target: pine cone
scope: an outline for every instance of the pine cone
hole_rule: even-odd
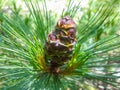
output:
[[[67,61],[71,59],[71,55],[74,48],[74,46],[76,42],[76,25],[74,21],[68,16],[65,17],[59,20],[58,21],[54,31],[51,32],[48,36],[47,41],[45,45],[45,57],[47,62],[51,64],[49,65],[53,68],[59,67],[60,66],[67,62]]]

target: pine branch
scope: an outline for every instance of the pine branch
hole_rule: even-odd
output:
[[[0,52],[0,76],[2,87],[0,87],[3,90],[44,90],[42,89],[49,90],[65,90],[69,88],[72,89],[76,88],[77,89],[81,88],[85,89],[84,85],[88,85],[85,83],[88,82],[93,85],[92,81],[98,85],[100,82],[106,86],[110,85],[114,87],[115,89],[119,89],[119,81],[120,77],[119,73],[120,65],[119,60],[120,62],[120,56],[119,52],[120,44],[120,36],[114,33],[112,35],[108,35],[104,33],[108,27],[107,25],[113,23],[115,18],[118,18],[114,11],[116,8],[115,6],[119,1],[114,0],[110,3],[106,5],[104,4],[100,4],[95,13],[89,17],[89,20],[82,18],[77,21],[81,21],[81,22],[74,22],[74,19],[76,19],[76,15],[79,16],[78,11],[83,7],[80,7],[80,2],[76,4],[74,0],[69,0],[67,8],[62,11],[61,16],[59,20],[52,14],[53,12],[48,11],[46,0],[42,0],[40,3],[38,0],[33,1],[31,0],[24,0],[25,3],[28,9],[28,13],[32,21],[28,22],[31,26],[28,25],[17,11],[18,10],[13,10],[11,15],[7,15],[4,13],[0,13],[0,20],[2,20],[0,27],[3,33],[0,37],[2,40],[0,43],[0,50],[3,52]],[[114,54],[110,54],[108,53],[117,49],[118,51]],[[83,19],[83,21],[88,23],[81,24]],[[83,17],[87,14],[83,13]],[[111,14],[113,16],[110,20]],[[107,28],[102,28],[106,26]],[[97,88],[97,86],[93,87]],[[94,39],[97,38],[97,40]],[[23,16],[26,17],[28,16]]]

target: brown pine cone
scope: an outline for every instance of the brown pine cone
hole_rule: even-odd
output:
[[[58,21],[54,31],[51,32],[48,36],[47,41],[45,45],[45,57],[47,62],[50,63],[52,68],[54,67],[54,68],[62,65],[67,62],[67,61],[71,59],[71,55],[74,48],[74,46],[76,42],[76,25],[74,21],[68,16],[65,17],[59,20]]]

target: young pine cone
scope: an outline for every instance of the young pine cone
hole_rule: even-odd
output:
[[[74,21],[68,16],[65,17],[59,20],[58,21],[54,31],[53,31],[48,35],[46,44],[45,45],[45,57],[47,62],[51,64],[49,65],[53,68],[58,67],[62,65],[66,62],[71,59],[71,55],[73,50],[73,48],[76,42],[76,25]]]

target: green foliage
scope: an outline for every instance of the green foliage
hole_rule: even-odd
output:
[[[116,12],[115,13],[116,6],[119,1],[115,0],[112,2],[105,5],[101,3],[100,4],[92,15],[91,13],[95,10],[90,10],[83,12],[82,18],[78,19],[77,28],[77,43],[76,45],[70,61],[64,65],[60,67],[61,71],[60,73],[50,73],[48,70],[48,66],[45,59],[44,54],[44,46],[49,32],[54,29],[56,18],[53,12],[48,11],[47,5],[45,0],[33,2],[32,0],[26,0],[24,1],[29,11],[27,16],[22,16],[18,13],[21,12],[16,7],[15,3],[13,4],[14,6],[12,14],[8,16],[4,13],[0,13],[0,20],[2,20],[0,27],[4,34],[1,34],[0,37],[2,40],[0,43],[0,85],[2,90],[65,90],[69,88],[72,90],[77,90],[80,88],[86,89],[91,88],[95,88],[99,89],[98,84],[100,84],[104,87],[107,88],[108,85],[110,85],[112,89],[120,89],[119,85],[120,73],[120,36],[115,32],[118,28],[115,29],[112,27],[117,26],[115,19],[119,18]],[[68,15],[75,19],[79,16],[80,7],[80,3],[74,4],[74,0],[70,0],[68,3],[67,10],[63,9],[63,11],[60,18],[64,16]],[[110,31],[114,34],[105,33],[107,29],[111,29]],[[91,83],[89,87],[87,87],[87,83]],[[80,9],[84,11],[84,7],[83,9]]]

